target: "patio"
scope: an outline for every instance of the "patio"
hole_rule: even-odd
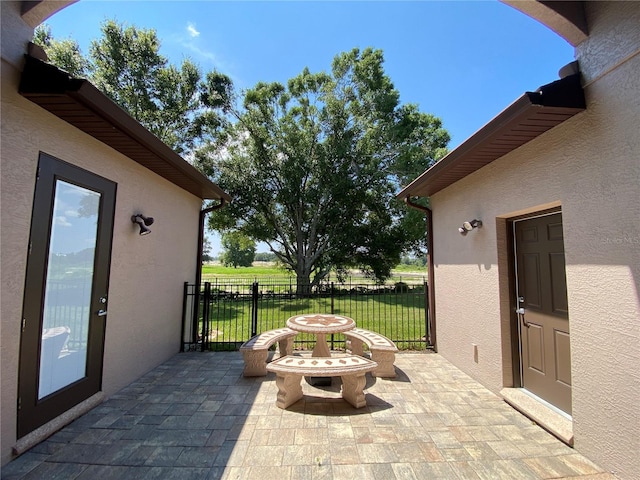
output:
[[[399,353],[396,358],[398,375],[396,379],[367,378],[366,407],[357,410],[339,398],[339,382],[319,389],[304,384],[305,397],[286,411],[276,407],[275,374],[254,378],[242,378],[243,361],[240,352],[192,352],[178,354],[2,469],[2,479],[186,479],[349,479],[526,479],[579,478],[597,480],[616,479],[511,408],[499,398],[435,353]]]

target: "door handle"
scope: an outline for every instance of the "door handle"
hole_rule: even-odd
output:
[[[107,311],[103,309],[100,309],[97,313],[98,316],[105,316],[107,315]]]

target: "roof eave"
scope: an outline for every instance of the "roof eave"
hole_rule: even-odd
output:
[[[111,147],[183,189],[203,199],[213,199],[231,201],[231,197],[218,186],[185,160],[95,87],[88,80],[72,78],[65,72],[52,65],[27,55],[19,89],[20,94],[93,137]],[[108,135],[104,128],[105,124],[110,126]],[[96,122],[105,122],[96,126]]]
[[[398,194],[397,198],[403,199],[409,197],[427,197],[449,186],[503,156],[511,152],[585,109],[586,105],[578,73],[544,86],[533,92],[526,92],[463,143],[440,160],[413,181]]]

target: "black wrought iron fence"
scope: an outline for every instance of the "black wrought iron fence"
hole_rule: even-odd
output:
[[[47,284],[46,301],[44,306],[43,329],[53,329],[57,327],[65,327],[70,332],[64,347],[70,350],[82,350],[87,348],[87,340],[89,321],[91,315],[90,304],[91,289],[87,287],[87,282],[83,277],[78,279],[48,280]]]
[[[262,281],[232,283],[206,282],[199,287],[184,283],[182,350],[235,350],[252,336],[260,332],[285,326],[288,318],[295,315],[310,313],[329,313],[347,316],[354,319],[358,327],[378,332],[393,340],[400,349],[424,349],[431,346],[428,313],[427,283],[411,285],[401,282],[389,285],[323,283],[312,288],[297,288],[295,283]],[[295,348],[312,349],[315,337],[299,333],[295,341]],[[344,337],[340,333],[329,338],[332,350],[344,348]]]

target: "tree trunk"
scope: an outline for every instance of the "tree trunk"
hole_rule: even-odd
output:
[[[296,295],[304,297],[311,295],[311,284],[310,277],[311,273],[309,268],[305,268],[306,266],[303,262],[299,262],[296,271]]]

